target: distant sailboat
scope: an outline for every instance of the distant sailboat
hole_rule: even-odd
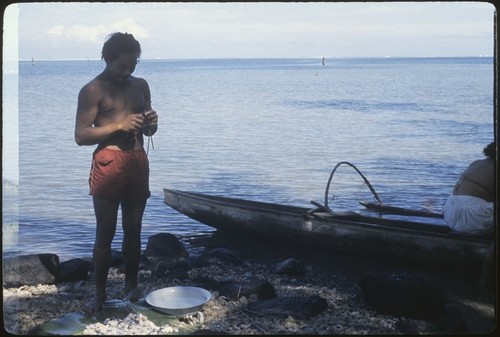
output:
[[[322,65],[325,66],[325,57],[323,57],[322,60]]]
[[[35,64],[35,60],[33,56],[32,61],[32,66],[36,65]]]

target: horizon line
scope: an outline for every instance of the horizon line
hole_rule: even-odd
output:
[[[311,57],[210,57],[188,58],[159,58],[161,57],[153,58],[140,58],[139,61],[166,61],[189,60],[266,60],[289,59],[322,59],[323,56],[310,56]],[[493,58],[493,55],[470,55],[460,56],[455,56],[349,56],[325,56],[323,57],[326,59],[389,59],[394,58],[392,59],[429,58]],[[100,58],[73,58],[51,59],[42,58],[38,59],[34,57],[29,59],[23,58],[19,58],[18,61],[28,62],[47,61],[104,61]]]

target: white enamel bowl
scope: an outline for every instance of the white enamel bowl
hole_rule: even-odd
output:
[[[164,288],[154,291],[147,295],[146,302],[154,308],[154,309],[163,313],[175,316],[181,316],[195,313],[201,310],[206,302],[208,302],[211,298],[211,293],[208,291],[202,288],[187,286],[176,286]]]

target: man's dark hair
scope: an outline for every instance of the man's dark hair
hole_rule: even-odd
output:
[[[496,149],[495,142],[492,142],[483,149],[483,152],[485,156],[494,160],[495,159],[495,155]]]
[[[139,43],[132,34],[117,32],[109,35],[108,36],[103,46],[102,51],[102,58],[107,62],[111,61],[117,58],[120,54],[125,53],[136,53],[138,59],[140,58],[141,52],[141,48]]]

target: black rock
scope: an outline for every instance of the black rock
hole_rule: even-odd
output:
[[[54,284],[58,273],[59,261],[59,257],[55,254],[35,254],[33,255],[23,255],[3,260],[3,285],[8,288],[11,287],[18,287],[23,285]]]
[[[308,297],[282,297],[271,299],[250,303],[247,307],[248,311],[257,315],[261,315],[272,316],[282,318],[286,318],[290,316],[296,319],[306,320],[320,314],[328,308],[328,304],[325,299],[317,295],[313,295]]]
[[[209,262],[213,262],[213,259],[215,259],[222,262],[225,262],[237,265],[241,265],[243,262],[240,257],[235,254],[234,252],[229,249],[225,248],[213,248],[215,249],[210,249],[205,252],[202,256],[203,259]]]
[[[88,276],[88,273],[91,267],[89,261],[83,259],[78,258],[59,263],[58,273],[56,279],[56,283],[65,282],[73,282],[82,280],[86,280]]]
[[[186,249],[182,243],[178,239],[175,235],[168,233],[159,233],[149,237],[146,249],[144,253],[145,257],[163,257],[175,259],[176,258],[185,258],[190,257]]]
[[[170,280],[175,279],[184,279],[188,278],[188,271],[192,269],[191,263],[189,259],[183,259],[179,261],[168,262],[170,261],[162,261],[157,264],[155,271],[155,275],[160,277],[170,279]]]
[[[243,296],[248,297],[253,294],[256,294],[259,299],[265,299],[274,298],[277,296],[274,288],[268,281],[255,279],[254,280],[244,281],[235,281],[233,280],[218,282],[216,284],[212,284],[212,290],[217,290],[220,295],[228,297],[232,300],[236,301]]]
[[[429,280],[415,273],[403,272],[391,272],[371,271],[362,275],[358,283],[362,290],[366,303],[379,313],[402,317],[425,320],[431,322],[437,322],[441,320],[445,310],[445,303],[444,298],[440,292],[433,286]]]
[[[305,265],[299,261],[293,258],[290,258],[278,264],[275,267],[275,272],[279,274],[285,274],[293,276],[302,276],[305,274],[306,270]]]

